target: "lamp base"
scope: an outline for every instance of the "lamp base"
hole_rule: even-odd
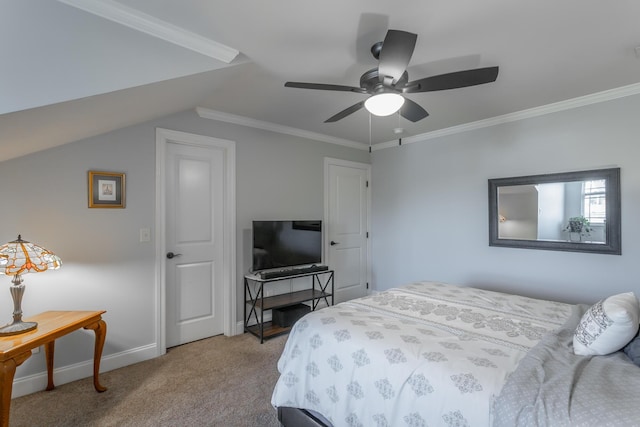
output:
[[[21,334],[26,332],[31,331],[37,328],[37,322],[24,322],[21,321],[17,322],[13,322],[2,327],[0,327],[0,336],[8,336]]]

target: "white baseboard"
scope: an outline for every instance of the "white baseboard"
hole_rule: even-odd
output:
[[[237,324],[236,331],[240,334],[244,333],[244,323],[240,320]],[[264,322],[267,322],[272,320],[272,314],[271,310],[264,312]],[[257,323],[252,315],[248,323],[249,327],[250,326],[256,325]]]
[[[100,372],[106,372],[143,361],[157,357],[157,345],[154,343],[149,345],[102,357],[100,365]],[[54,385],[60,385],[81,379],[93,376],[93,360],[88,360],[83,362],[54,369]],[[12,394],[12,398],[18,397],[44,390],[47,385],[47,371],[16,379],[13,384]],[[102,382],[100,383],[108,388],[109,384]]]

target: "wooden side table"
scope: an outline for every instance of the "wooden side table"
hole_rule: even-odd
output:
[[[93,380],[96,391],[103,392],[107,389],[99,383],[99,365],[106,335],[106,324],[101,317],[106,311],[47,311],[25,320],[38,322],[37,329],[18,335],[0,337],[0,426],[4,427],[9,425],[9,418],[12,388],[16,367],[20,365],[31,356],[33,349],[42,345],[45,349],[48,382],[46,390],[51,390],[55,387],[53,381],[53,369],[54,347],[55,340],[61,337],[81,328],[94,330],[95,334],[94,361]]]

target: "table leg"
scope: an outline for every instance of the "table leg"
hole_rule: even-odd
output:
[[[0,363],[0,426],[5,427],[9,426],[9,418],[11,399],[12,388],[16,367],[20,365],[32,355],[31,351],[28,351],[13,358]]]
[[[101,319],[93,324],[86,326],[85,325],[85,329],[90,329],[94,330],[95,334],[94,361],[94,372],[93,370],[94,388],[99,392],[103,392],[108,389],[99,383],[99,371],[101,356],[103,349],[106,335],[106,331],[107,327],[105,322]]]
[[[55,340],[49,342],[44,345],[46,361],[47,373],[48,383],[46,389],[48,391],[53,390],[55,387],[53,380],[54,356],[54,352]]]

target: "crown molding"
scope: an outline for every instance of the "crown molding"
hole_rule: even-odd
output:
[[[600,92],[525,110],[491,118],[455,126],[434,131],[402,138],[402,144],[410,144],[455,134],[517,121],[613,100],[629,96],[640,94],[640,83],[630,85]],[[196,111],[200,117],[219,121],[226,122],[319,141],[340,145],[363,150],[368,150],[368,145],[358,142],[329,136],[300,129],[252,119],[242,116],[225,113],[197,106]],[[372,146],[372,151],[395,147],[399,145],[399,141],[395,139],[390,141],[376,144]]]
[[[368,146],[362,143],[350,140],[333,137],[326,135],[264,121],[257,120],[242,116],[222,112],[201,107],[197,107],[196,112],[202,118],[240,125],[298,137],[339,145],[362,150],[368,150]]]
[[[540,116],[581,107],[608,101],[632,95],[640,94],[640,83],[630,85],[600,92],[555,103],[503,115],[491,118],[433,131],[404,138],[402,138],[402,144],[409,144],[450,135],[507,123]],[[383,143],[375,144],[372,148],[373,151],[399,146],[398,140],[392,140]]]
[[[112,0],[57,0],[62,3],[128,27],[141,32],[210,57],[223,62],[229,63],[238,56],[239,51],[197,34],[119,3]]]

